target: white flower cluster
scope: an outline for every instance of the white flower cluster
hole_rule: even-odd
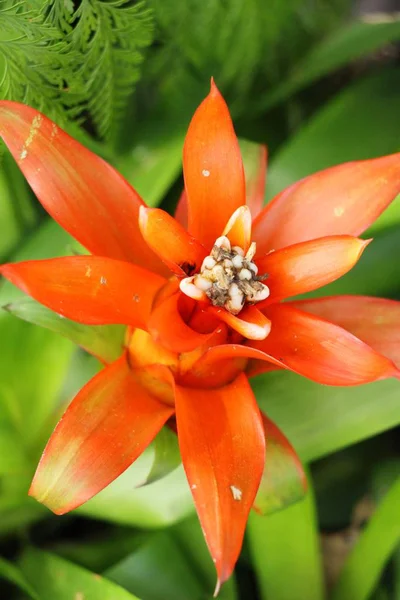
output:
[[[266,276],[258,277],[258,268],[252,261],[256,251],[256,245],[253,241],[246,253],[240,246],[231,246],[229,239],[225,236],[221,236],[216,241],[210,254],[204,260],[199,274],[183,279],[180,284],[181,291],[194,299],[202,300],[206,295],[214,306],[224,306],[230,313],[237,315],[242,309],[246,303],[255,303],[265,299],[269,296],[269,288],[261,282]]]

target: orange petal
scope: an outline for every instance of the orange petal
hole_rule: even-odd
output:
[[[185,375],[181,382],[189,386],[202,387],[206,388],[222,386],[228,381],[230,381],[246,368],[247,359],[255,359],[259,361],[267,361],[269,367],[264,370],[271,370],[279,368],[286,368],[282,362],[260,350],[247,345],[239,344],[223,344],[212,347],[205,352],[196,363],[192,365],[190,372]]]
[[[234,330],[247,339],[256,340],[262,340],[266,338],[270,332],[271,324],[270,320],[254,306],[248,305],[236,316],[232,314],[225,309],[214,306],[209,306],[207,309],[210,313],[216,316]]]
[[[398,375],[396,368],[392,362],[381,355],[359,339],[338,326],[296,309],[290,304],[285,303],[271,306],[266,312],[272,323],[270,335],[264,340],[260,342],[252,342],[251,346],[274,357],[284,366],[310,379],[323,384],[342,386],[356,385]]]
[[[50,215],[67,231],[92,253],[117,259],[131,261],[158,272],[166,273],[165,267],[148,247],[140,234],[138,224],[139,208],[144,204],[136,192],[117,171],[68,135],[55,124],[33,108],[15,102],[1,101],[0,106],[0,134],[39,200]]]
[[[77,395],[54,430],[43,454],[30,489],[30,494],[58,514],[63,514],[81,505],[103,489],[134,462],[152,440],[173,412],[173,408],[166,406],[150,396],[137,384],[127,364],[125,357],[121,358],[103,370],[90,381]]]
[[[215,316],[210,313],[207,309],[209,304],[197,302],[195,308],[191,314],[188,323],[191,328],[201,333],[209,333],[214,331],[221,326],[221,321]],[[224,329],[227,331],[228,328],[224,325]]]
[[[152,364],[139,368],[134,368],[132,371],[134,377],[139,387],[146,391],[152,398],[159,400],[162,404],[166,404],[173,408],[174,406],[174,377],[170,368],[162,364]],[[131,354],[127,357],[130,367],[131,365]]]
[[[7,264],[0,267],[0,273],[24,292],[52,310],[75,321],[91,325],[114,324],[125,324],[146,329],[154,296],[165,280],[160,276],[132,264],[126,262],[92,256],[74,256],[70,257]]]
[[[247,364],[245,371],[248,378],[251,378],[258,375],[274,371],[283,369],[283,366],[278,366],[274,364],[270,364],[262,360],[254,359],[250,359]]]
[[[183,463],[209,550],[215,564],[218,576],[217,588],[230,577],[241,549],[247,519],[258,488],[263,470],[265,453],[264,435],[261,418],[253,393],[245,375],[241,374],[228,386],[214,390],[200,390],[176,386],[175,397],[179,443]]]
[[[180,353],[191,351],[200,346],[203,346],[213,334],[212,332],[207,334],[199,333],[186,324],[181,315],[179,309],[180,294],[178,293],[166,299],[155,308],[150,318],[148,327],[155,340],[166,347],[169,351]]]
[[[183,164],[185,184],[188,203],[188,230],[209,250],[214,242],[221,234],[228,220],[237,208],[245,203],[245,184],[242,160],[239,145],[233,127],[229,111],[224,100],[212,80],[210,93],[197,109],[190,124],[185,141],[183,153]]]
[[[304,497],[307,487],[307,479],[299,457],[289,441],[283,433],[267,416],[262,414],[266,445],[266,458],[264,470],[254,507],[257,512],[265,515],[270,514],[298,501]]]
[[[189,276],[199,271],[203,260],[206,255],[205,248],[179,224],[174,218],[164,211],[159,209],[141,207],[139,222],[141,232],[148,245],[159,257],[173,273],[180,277],[184,277]]]
[[[248,157],[243,155],[245,177],[246,197],[246,204],[250,209],[253,220],[261,211],[264,203],[267,171],[267,159],[268,155],[266,146],[262,145],[258,145],[251,143],[251,147],[256,146],[257,155],[255,158],[253,149]],[[188,222],[188,215],[187,198],[185,190],[183,190],[177,204],[174,217],[187,230]]]
[[[370,226],[400,191],[400,153],[380,158],[342,164],[316,173],[288,187],[274,198],[257,217],[253,224],[253,240],[257,242],[258,255],[300,242],[331,235],[350,235],[357,236]]]
[[[129,363],[133,368],[144,367],[151,365],[166,365],[172,372],[176,372],[178,367],[178,354],[170,351],[160,344],[157,343],[149,333],[137,327],[133,332],[127,344],[128,357]]]
[[[222,234],[228,238],[232,246],[238,246],[243,249],[246,254],[251,242],[251,229],[252,219],[250,210],[248,206],[241,206],[233,213],[225,227]]]
[[[268,254],[256,261],[260,274],[268,274],[267,284],[270,290],[270,295],[264,304],[268,304],[287,297],[294,296],[319,288],[337,279],[346,273],[356,264],[365,248],[371,240],[365,241],[349,236],[331,236],[325,238],[299,243]]]
[[[246,187],[246,204],[250,209],[253,220],[260,213],[263,207],[265,195],[267,168],[267,161],[268,157],[267,148],[265,145],[261,145],[251,144],[252,148],[254,146],[257,153],[256,157],[250,155],[248,161],[246,155],[242,152],[244,164]],[[251,164],[249,159],[253,159]]]
[[[192,369],[193,366],[209,348],[226,343],[228,331],[228,327],[220,321],[219,323],[213,332],[208,338],[206,342],[203,346],[200,346],[189,352],[179,354],[179,374],[177,378],[178,383],[185,385],[186,381],[185,378],[185,374]],[[200,385],[196,385],[193,387],[203,387]],[[205,381],[206,388],[209,382]]]
[[[400,302],[396,301],[372,297],[354,296],[337,296],[296,302],[293,305],[306,312],[327,320],[347,330],[377,351],[391,360],[400,368]]]

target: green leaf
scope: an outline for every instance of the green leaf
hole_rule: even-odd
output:
[[[167,191],[181,171],[182,153],[184,135],[183,131],[178,130],[165,134],[161,126],[157,131],[153,131],[154,123],[151,128],[143,128],[135,138],[135,145],[131,151],[117,160],[116,167],[126,178],[149,206],[155,206],[159,204]]]
[[[239,144],[245,172],[246,178],[246,186],[251,182],[257,179],[259,174],[260,158],[261,151],[263,146],[260,144],[243,139],[239,137]]]
[[[27,460],[26,451],[20,439],[20,434],[18,424],[18,417],[14,414],[20,412],[15,406],[17,399],[13,394],[12,387],[7,382],[0,382],[0,475],[20,473],[26,471],[27,467]],[[0,333],[2,329],[4,334],[4,327],[0,327]],[[3,343],[7,343],[7,336]]]
[[[173,598],[185,600],[189,598],[211,598],[216,582],[216,571],[205,542],[197,516],[193,516],[180,522],[171,528],[160,532],[142,534],[142,538],[136,548],[106,572],[107,577],[118,583],[130,591],[148,600],[164,600],[164,598]],[[234,575],[223,587],[218,597],[222,600],[236,600],[236,586]],[[157,573],[157,578],[153,577],[152,573]]]
[[[22,230],[29,230],[37,224],[38,219],[37,208],[34,204],[33,195],[22,173],[16,163],[10,152],[6,149],[4,144],[5,152],[0,157],[0,170],[5,172],[8,180],[8,199],[13,205],[15,216]]]
[[[4,306],[5,309],[13,315],[33,324],[43,327],[63,336],[85,349],[89,353],[108,363],[113,361],[121,355],[126,327],[124,326],[90,326],[77,323],[54,312],[30,298],[26,298]]]
[[[396,456],[388,458],[384,457],[377,460],[373,467],[371,481],[371,486],[373,501],[380,502],[384,496],[389,490],[390,488],[396,481],[400,472],[400,458]]]
[[[55,555],[35,549],[29,549],[23,555],[20,562],[21,570],[36,592],[41,600],[135,600],[139,599],[114,583],[94,573],[90,572]]]
[[[34,221],[34,217],[33,208],[29,198],[29,193],[24,181],[21,181],[22,175],[15,171],[15,165],[11,161],[9,153],[4,153],[0,158],[0,221],[2,225],[2,234],[0,240],[0,256],[4,257],[13,249],[20,239],[24,232]]]
[[[153,461],[152,451],[150,447],[133,465],[106,488],[78,509],[79,513],[90,517],[99,518],[112,522],[127,525],[135,525],[140,527],[155,528],[163,527],[176,522],[194,511],[191,494],[182,468],[175,469],[172,473],[150,485],[137,488],[146,478]]]
[[[209,597],[215,588],[216,580],[216,575],[215,566],[212,560],[205,541],[197,515],[193,515],[188,518],[181,521],[171,528],[171,532],[178,545],[183,551],[185,556],[192,566],[192,570],[196,573],[203,584],[204,592],[204,597]],[[231,578],[223,585],[218,595],[219,600],[236,600],[238,595],[234,573]]]
[[[400,522],[399,517],[400,495],[400,478],[398,478],[377,508],[346,561],[331,596],[331,600],[367,600],[377,585],[384,567],[400,540]]]
[[[198,579],[196,571],[192,569],[190,564],[184,552],[168,531],[154,534],[138,549],[106,572],[107,577],[116,582],[131,592],[147,600],[163,600],[170,598],[176,600],[186,600],[190,598],[199,598],[204,597],[204,586],[203,581]]]
[[[181,464],[181,459],[178,442],[177,435],[167,427],[163,427],[156,437],[152,444],[154,453],[154,457],[152,465],[148,475],[142,485],[152,483],[166,476]]]
[[[19,437],[15,431],[5,411],[1,411],[5,414],[0,414],[0,477],[9,474],[21,473],[26,470],[27,461],[24,449],[20,443]],[[2,402],[0,402],[0,406],[2,406]]]
[[[48,548],[48,550],[70,561],[78,564],[89,570],[101,573],[105,571],[124,559],[127,555],[131,554],[144,544],[153,533],[151,532],[139,532],[132,528],[126,528],[113,525],[107,527],[104,523],[100,531],[96,528],[91,536],[80,536],[74,539],[59,539]]]
[[[258,376],[252,380],[252,385],[261,408],[282,430],[289,439],[302,459],[308,462],[394,427],[400,423],[399,381],[392,379],[355,387],[322,386],[293,373],[281,371],[277,371]]]
[[[263,414],[263,420],[266,442],[266,461],[259,489],[255,501],[256,510],[263,515],[271,514],[299,501],[304,498],[307,486],[306,477],[299,459],[295,451],[285,436],[274,423]]]
[[[39,600],[39,597],[21,572],[16,566],[11,563],[0,557],[0,577],[7,580],[17,586],[20,590],[24,592],[33,600]]]
[[[379,587],[375,592],[370,598],[370,600],[392,600],[393,596],[392,598],[389,594],[389,591],[383,587]]]
[[[399,544],[395,553],[394,558],[394,581],[395,595],[395,599],[398,600],[400,597],[400,546]]]
[[[4,498],[3,495],[0,499],[0,535],[7,536],[15,535],[16,532],[21,533],[30,526],[48,516],[48,514],[44,507],[26,497],[29,484],[25,487],[24,494],[12,495],[9,497]]]
[[[6,315],[0,322],[0,336],[7,351],[3,353],[0,365],[0,474],[0,532],[10,532],[14,529],[20,529],[41,517],[45,512],[42,506],[28,498],[28,491],[35,465],[44,446],[52,419],[50,419],[56,407],[62,384],[74,349],[71,343],[51,333]]]
[[[55,412],[58,408],[58,401],[74,348],[68,340],[61,338],[53,333],[16,319],[5,311],[0,311],[0,336],[4,350],[0,364],[0,475],[2,475],[0,491],[0,531],[7,532],[23,527],[41,517],[45,512],[42,506],[28,498],[27,493],[36,462],[43,447]],[[35,258],[60,253],[66,248],[70,238],[54,223],[49,221],[28,240],[15,258]],[[24,295],[7,282],[1,285],[0,294],[0,302],[5,302]]]
[[[400,113],[398,106],[400,91],[399,68],[385,68],[375,74],[353,84],[348,87],[325,106],[301,129],[290,139],[273,159],[268,173],[267,194],[268,199],[290,184],[307,175],[330,166],[352,160],[369,158],[394,152],[400,148],[399,132],[400,128]]]
[[[265,192],[266,167],[267,159],[266,148],[262,145],[245,140],[239,139],[240,150],[242,157],[245,175],[247,203],[249,204],[249,200],[255,197],[260,199],[260,206]]]
[[[295,598],[311,600],[320,600],[324,599],[321,559],[317,526],[314,504],[311,489],[305,499],[301,502],[271,516],[263,517],[251,512],[248,524],[247,537],[249,546],[262,600],[291,600]]]
[[[8,316],[8,319],[0,319],[0,337],[7,351],[3,353],[0,363],[0,402],[1,410],[9,420],[10,425],[25,449],[42,445],[41,432],[54,407],[74,349],[70,342],[51,333]],[[28,464],[33,459],[31,454]]]
[[[400,39],[400,20],[390,22],[375,23],[359,22],[353,22],[336,31],[313,48],[305,58],[294,69],[292,75],[287,76],[286,80],[266,95],[258,100],[255,109],[264,111],[271,108],[318,79],[344,66],[358,58],[372,53],[392,42]]]
[[[246,99],[250,94],[251,85],[261,81],[265,89],[271,89],[276,83],[285,79],[290,65],[306,52],[311,42],[333,28],[347,11],[348,4],[342,0],[320,1],[314,2],[311,10],[305,10],[303,0],[289,0],[282,2],[263,3],[256,0],[227,0],[222,3],[218,0],[193,0],[179,3],[151,0],[163,44],[153,49],[152,64],[154,70],[151,74],[158,88],[166,92],[167,101],[171,97],[178,103],[181,95],[191,93],[193,87],[200,81],[207,81],[212,73],[218,85],[244,114],[248,108]]]
[[[42,440],[37,440],[41,430],[56,404],[57,394],[60,390],[63,378],[66,373],[74,348],[70,342],[49,332],[28,324],[19,321],[10,316],[0,321],[0,334],[2,342],[7,350],[2,356],[0,363],[0,401],[2,409],[9,419],[20,438],[20,442],[26,447],[34,443],[42,444]]]

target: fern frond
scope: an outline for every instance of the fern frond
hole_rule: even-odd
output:
[[[74,54],[70,44],[60,36],[60,32],[54,27],[44,21],[39,11],[32,9],[27,10],[25,2],[2,2],[0,4],[0,97],[26,103],[44,112],[60,124],[65,125],[76,113],[72,99],[77,80],[76,74],[70,68],[71,58]]]
[[[143,51],[153,40],[153,16],[144,1],[133,5],[127,0],[82,0],[76,11],[71,14],[69,5],[65,5],[64,0],[53,0],[50,4],[47,20],[67,32],[66,39],[71,45],[71,49],[81,58],[75,65],[75,70],[80,80],[84,82],[83,103],[99,136],[108,138],[118,124],[136,83],[140,76],[140,66],[143,60]]]
[[[60,31],[67,33],[71,32],[72,28],[71,22],[72,22],[74,15],[74,4],[73,0],[64,0],[61,2],[56,1],[44,4],[41,11],[45,16],[45,20],[50,23]]]
[[[63,126],[72,119],[88,121],[101,139],[109,137],[119,121],[140,74],[143,52],[153,39],[153,18],[144,1],[134,4],[129,0],[82,0],[76,9],[73,0],[31,0],[27,2],[16,0],[0,0],[0,97],[27,103],[44,112]]]

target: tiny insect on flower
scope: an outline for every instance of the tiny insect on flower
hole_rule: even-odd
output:
[[[116,171],[32,108],[8,101],[0,102],[0,133],[43,206],[56,221],[88,249],[91,254],[1,265],[1,274],[38,301],[63,316],[87,325],[122,324],[127,326],[126,346],[117,361],[107,365],[78,393],[51,435],[34,478],[30,493],[59,515],[76,508],[100,491],[135,461],[167,422],[177,431],[182,460],[204,534],[218,574],[218,586],[230,576],[239,555],[249,511],[257,504],[256,496],[269,455],[264,439],[272,438],[286,460],[295,463],[299,478],[305,483],[296,454],[282,433],[259,410],[247,376],[271,369],[288,369],[321,384],[351,386],[400,375],[400,302],[356,296],[327,297],[314,300],[287,300],[330,283],[352,269],[370,241],[358,238],[400,192],[400,154],[339,165],[305,178],[281,192],[263,209],[263,185],[246,185],[241,155],[227,106],[213,81],[210,93],[195,112],[186,137],[183,154],[185,188],[174,218],[160,209],[148,208],[130,185]],[[262,182],[266,155],[262,153],[257,181]]]

